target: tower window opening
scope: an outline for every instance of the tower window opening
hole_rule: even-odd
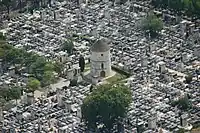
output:
[[[103,70],[104,68],[104,64],[102,62],[101,67]]]

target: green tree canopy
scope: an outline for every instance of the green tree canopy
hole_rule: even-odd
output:
[[[6,100],[5,99],[0,97],[0,107],[4,107],[6,103]]]
[[[74,47],[74,44],[72,40],[71,39],[67,39],[69,40],[66,40],[64,44],[62,46],[62,50],[66,51],[64,50],[66,50],[68,54],[72,54],[72,51]]]
[[[11,98],[16,100],[16,104],[17,103],[17,99],[20,99],[21,95],[21,88],[19,87],[12,87],[11,89],[10,87],[9,94]]]
[[[53,63],[49,62],[47,63],[46,63],[44,67],[44,71],[54,71],[55,68],[53,67],[55,67]]]
[[[64,65],[60,62],[55,62],[54,65],[54,71],[58,73],[60,76],[62,73],[62,72]]]
[[[3,100],[7,101],[11,100],[11,97],[9,92],[9,88],[1,88],[0,91],[0,98],[5,99]]]
[[[142,20],[142,24],[141,27],[145,32],[148,36],[150,33],[150,37],[153,38],[157,37],[158,33],[162,30],[163,26],[163,21],[162,23],[161,19],[157,18],[157,16],[155,16],[151,11],[151,13],[147,15],[147,17]]]
[[[70,82],[69,86],[76,86],[77,84],[77,79],[72,79]]]
[[[34,78],[30,78],[28,81],[27,86],[28,90],[33,93],[34,93],[35,90],[39,89],[40,85],[41,85],[39,80],[38,80]]]
[[[191,82],[193,78],[194,77],[190,74],[185,77],[185,81],[187,84],[191,83]]]
[[[131,97],[131,93],[130,89],[123,85],[110,85],[106,84],[108,85],[101,85],[88,96],[84,99],[82,106],[82,114],[86,124],[89,128],[93,128],[96,129],[97,125],[97,121],[99,124],[103,124],[105,128],[109,130],[113,128],[113,127],[117,122],[119,120],[125,117],[132,99]]]
[[[7,44],[1,44],[0,47],[0,59],[2,59],[5,64],[16,65],[14,64],[19,64],[19,68],[24,67],[26,68],[26,71],[41,82],[44,81],[43,78],[44,76],[45,78],[45,71],[52,71],[52,73],[55,71],[63,71],[61,70],[63,66],[60,66],[57,62],[56,66],[55,63],[49,62],[43,57],[31,52],[30,53],[23,49],[19,49],[15,48],[11,45]]]
[[[10,7],[12,3],[12,1],[10,0],[1,0],[0,3],[0,5],[4,5],[6,7],[8,15],[10,12]]]
[[[0,49],[0,59],[4,58],[5,54],[5,52],[1,47]]]
[[[185,133],[185,129],[181,128],[176,132],[179,133]]]
[[[176,106],[181,109],[183,110],[187,110],[190,106],[191,105],[187,95],[185,96],[180,98],[176,101],[174,101],[172,102],[172,106]]]
[[[1,31],[0,34],[0,42],[2,40],[6,40],[6,35],[5,37]]]
[[[48,86],[55,81],[55,77],[53,71],[45,71],[44,73],[42,82],[44,86]]]
[[[186,11],[184,13],[186,14],[184,15],[192,16],[190,15],[195,16],[193,15],[199,16],[200,14],[200,0],[152,0],[152,5],[154,5],[156,7],[169,8],[177,12]]]
[[[30,73],[34,75],[34,77],[41,81],[43,77],[44,72],[44,68],[47,62],[46,62],[45,58],[41,57],[37,57],[36,61],[32,63],[31,64],[29,68],[30,72]]]

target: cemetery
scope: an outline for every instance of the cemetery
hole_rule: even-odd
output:
[[[86,128],[86,123],[84,123],[81,107],[85,98],[102,83],[110,83],[115,84],[122,83],[130,88],[132,101],[128,109],[127,116],[123,119],[120,130],[114,128],[112,132],[133,133],[131,132],[144,133],[178,133],[179,130],[190,131],[194,128],[198,128],[200,124],[200,28],[199,23],[186,17],[180,17],[168,10],[154,9],[148,6],[148,3],[128,0],[125,4],[119,4],[117,0],[113,2],[107,0],[99,1],[85,1],[79,0],[78,2],[74,1],[53,2],[51,7],[34,10],[33,14],[29,13],[22,13],[8,20],[3,21],[4,27],[1,31],[7,37],[4,39],[0,37],[2,43],[0,47],[0,90],[7,88],[19,87],[22,88],[22,94],[18,99],[11,95],[8,100],[17,100],[16,105],[8,110],[3,109],[3,103],[1,100],[0,115],[0,132],[5,133],[75,133],[94,132]],[[159,30],[145,31],[141,26],[147,16],[152,14],[160,17],[157,21],[162,20],[164,26]],[[84,57],[84,70],[80,64],[80,57]],[[101,132],[99,127],[95,132]],[[155,37],[150,33],[156,33]]]

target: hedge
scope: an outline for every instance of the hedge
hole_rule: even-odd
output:
[[[130,73],[124,70],[123,70],[116,66],[112,66],[111,68],[115,71],[124,75],[128,77],[132,76],[131,75]]]

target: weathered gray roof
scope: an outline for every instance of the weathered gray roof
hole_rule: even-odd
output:
[[[92,45],[91,50],[93,52],[105,52],[110,50],[110,48],[108,44],[108,43],[109,42],[104,39],[100,39],[98,40]]]

